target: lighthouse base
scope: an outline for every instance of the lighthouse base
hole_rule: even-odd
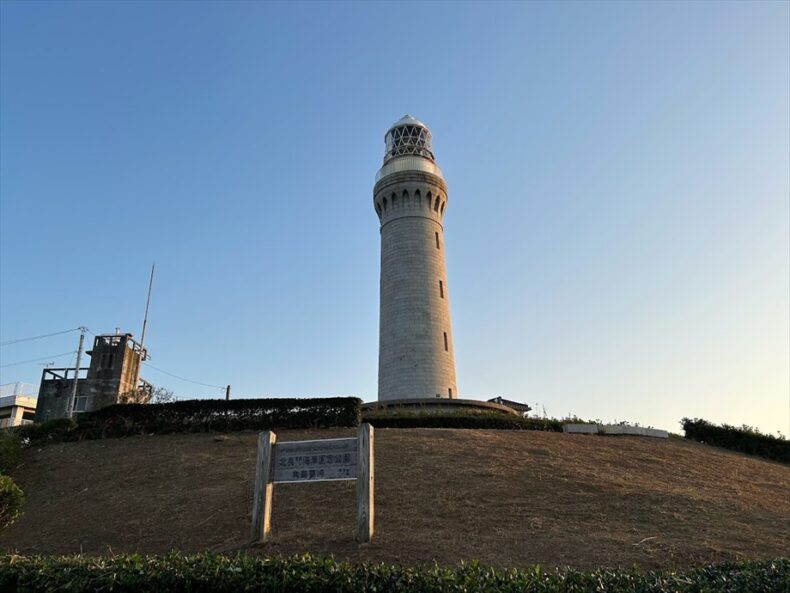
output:
[[[459,412],[485,413],[495,412],[511,414],[521,416],[519,412],[506,405],[487,401],[464,399],[434,398],[417,398],[411,399],[386,400],[366,403],[362,404],[362,412],[407,411],[427,414],[436,413]]]

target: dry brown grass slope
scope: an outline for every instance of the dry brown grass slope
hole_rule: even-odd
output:
[[[790,552],[790,467],[685,441],[489,430],[376,430],[376,536],[371,546],[354,544],[354,482],[275,486],[272,543],[251,552],[334,554],[338,558],[412,563],[431,560],[452,565],[465,558],[503,566],[535,564],[587,567],[637,564],[646,568],[694,564],[718,560],[787,556]],[[161,553],[174,549],[190,552],[247,549],[256,434],[235,432],[222,442],[207,434],[125,438],[54,445],[28,451],[14,477],[28,495],[24,516],[0,536],[0,549],[43,554],[128,552]],[[339,429],[316,431],[281,431],[278,440],[350,436],[354,431]]]

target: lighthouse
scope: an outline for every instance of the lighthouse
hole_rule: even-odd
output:
[[[374,207],[380,222],[381,243],[378,396],[379,401],[433,398],[457,398],[457,389],[449,301],[450,293],[446,270],[443,219],[448,199],[446,182],[433,154],[431,133],[426,125],[407,114],[390,127],[385,136],[385,153],[382,166],[377,174],[373,192]]]

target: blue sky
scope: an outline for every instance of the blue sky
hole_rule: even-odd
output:
[[[20,3],[0,3],[0,332],[4,341],[85,325],[98,334],[120,328],[139,334],[150,264],[157,266],[147,341],[155,367],[209,385],[231,384],[235,396],[376,396],[379,238],[371,193],[387,127],[407,112],[427,123],[433,132],[435,153],[450,186],[445,235],[459,395],[483,399],[499,395],[546,407],[547,414],[636,421],[676,431],[683,416],[790,431],[790,13],[789,3],[305,3]],[[39,380],[41,363],[13,364],[75,349],[75,333],[1,348],[0,383]],[[219,390],[180,381],[149,367],[145,377],[184,396],[214,397]]]

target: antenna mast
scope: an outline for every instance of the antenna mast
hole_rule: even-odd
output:
[[[148,316],[153,280],[154,276],[155,262],[152,265],[148,289],[145,311],[140,340],[140,344],[141,348],[144,346],[144,342],[147,325]],[[148,357],[144,355],[143,360],[144,360]]]
[[[151,273],[150,275],[145,310],[140,339],[141,358],[137,366],[135,379],[133,387],[134,392],[139,396],[140,374],[142,364],[148,357],[147,352],[144,347],[144,342],[147,325],[148,315],[155,267],[155,263],[152,263]]]

